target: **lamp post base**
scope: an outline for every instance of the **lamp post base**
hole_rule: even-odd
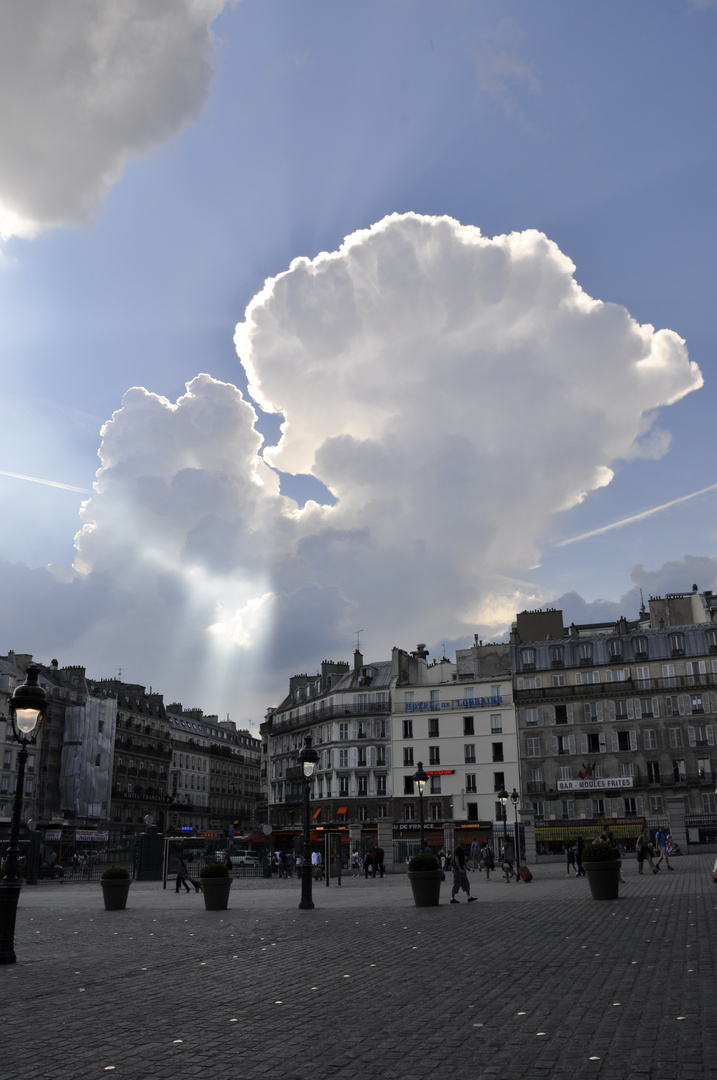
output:
[[[14,940],[16,917],[19,896],[22,884],[18,880],[10,881],[6,879],[0,882],[0,964],[11,964],[16,962],[16,955],[14,949]]]
[[[308,864],[305,858],[302,868],[302,884],[301,897],[299,909],[313,909],[315,906],[312,899],[312,874],[313,868],[309,858]]]

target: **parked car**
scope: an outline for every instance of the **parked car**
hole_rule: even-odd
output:
[[[260,859],[258,855],[253,852],[245,850],[232,851],[230,855],[233,866],[250,866],[255,867],[260,865]]]

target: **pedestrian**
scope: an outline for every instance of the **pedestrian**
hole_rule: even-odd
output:
[[[470,885],[466,870],[466,854],[462,844],[460,842],[456,847],[453,854],[453,881],[452,894],[450,903],[455,904],[459,903],[457,897],[457,893],[462,889],[466,892],[468,901],[471,902],[477,899],[471,895]]]
[[[194,887],[196,893],[200,892],[200,886],[199,882],[194,880],[189,876],[189,872],[185,861],[183,855],[179,855],[176,874],[176,886],[175,893],[179,893],[181,885],[184,885],[187,894],[191,891],[187,883],[189,881]]]
[[[566,877],[571,877],[570,871],[571,866],[575,872],[575,876],[577,876],[577,870],[575,862],[575,852],[573,844],[571,840],[569,840],[566,845],[567,870]]]
[[[516,877],[515,870],[515,857],[513,844],[509,839],[503,843],[502,868],[506,875],[506,883],[512,877]]]
[[[370,848],[365,851],[363,863],[365,872],[365,879],[374,874],[374,856]]]
[[[664,858],[668,870],[674,870],[670,865],[667,844],[667,834],[658,829],[655,834],[655,854],[657,858],[656,866],[658,870]]]
[[[487,881],[490,881],[490,872],[494,867],[493,849],[488,841],[487,841],[482,845],[480,859],[482,868],[485,872]]]
[[[612,855],[614,859],[619,859],[621,857],[617,842],[614,837],[614,833],[609,830],[605,830],[606,841],[612,849]],[[619,882],[625,883],[620,871]]]
[[[583,854],[585,846],[582,836],[577,837],[576,854],[576,858],[577,876],[586,876],[586,872],[583,865]]]
[[[360,870],[360,854],[358,850],[355,850],[352,855],[351,861],[352,875],[354,877],[358,877]]]
[[[480,867],[481,863],[480,845],[478,840],[476,837],[471,844],[471,869],[475,871],[476,869]]]
[[[229,874],[231,875],[233,869],[233,865],[230,852],[227,848],[224,860],[224,864],[227,869]]]
[[[384,875],[384,851],[380,846],[376,846],[374,853],[374,880],[379,875],[382,879]]]

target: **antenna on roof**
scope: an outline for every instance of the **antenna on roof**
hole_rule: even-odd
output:
[[[364,632],[363,628],[360,630],[354,631],[357,637],[357,649],[360,649],[360,633]]]

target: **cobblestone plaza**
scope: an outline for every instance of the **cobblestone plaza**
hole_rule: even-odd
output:
[[[531,885],[470,874],[478,904],[449,906],[450,876],[437,908],[415,908],[405,874],[377,880],[347,877],[340,886],[314,883],[314,910],[298,911],[299,881],[235,880],[227,912],[206,912],[201,897],[147,882],[132,883],[127,911],[105,912],[99,884],[46,884],[22,889],[15,942],[18,963],[0,970],[4,1008],[4,1073],[28,1080],[185,1077],[367,1080],[377,1076],[395,1080],[420,1074],[536,1080],[583,1076],[614,1080],[631,1077],[691,1080],[717,1076],[715,980],[717,886],[712,883],[712,855],[674,859],[675,872],[638,877],[635,860],[623,862],[624,883],[619,902],[592,902],[585,879],[565,879],[563,865],[538,866]]]

